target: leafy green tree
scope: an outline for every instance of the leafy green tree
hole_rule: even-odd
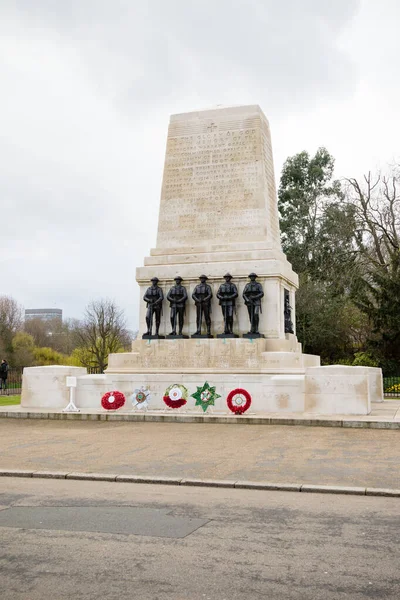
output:
[[[305,352],[319,354],[325,363],[352,356],[353,342],[349,320],[356,315],[350,310],[349,291],[356,266],[353,242],[355,223],[354,208],[343,202],[344,195],[339,181],[333,180],[334,160],[325,148],[320,148],[312,158],[305,151],[287,159],[283,168],[278,195],[278,205],[281,216],[281,225],[283,249],[299,276],[300,286],[296,299],[297,334]]]
[[[12,366],[17,367],[26,367],[33,366],[35,361],[34,352],[35,348],[34,337],[23,331],[18,331],[14,336],[12,340]]]
[[[278,206],[281,217],[280,222],[283,248],[293,266],[294,270],[299,273],[308,272],[312,273],[320,267],[321,258],[320,253],[322,243],[326,240],[328,232],[326,220],[326,210],[329,205],[338,206],[343,197],[340,182],[332,181],[334,165],[334,159],[325,148],[319,148],[313,158],[305,151],[287,159],[283,167],[278,194]]]
[[[69,357],[68,357],[58,352],[51,348],[47,347],[35,347],[33,350],[34,360],[36,366],[53,365],[65,365],[70,363]]]
[[[355,352],[355,357],[353,362],[353,366],[363,366],[376,367],[380,366],[378,361],[371,353],[367,352],[357,352],[356,354]]]

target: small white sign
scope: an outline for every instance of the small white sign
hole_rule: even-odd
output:
[[[67,376],[66,379],[66,386],[69,387],[76,387],[77,385],[77,378],[74,376]]]

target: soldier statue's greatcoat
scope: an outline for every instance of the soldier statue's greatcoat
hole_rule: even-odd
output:
[[[224,274],[225,283],[221,284],[217,293],[217,297],[222,310],[224,321],[224,334],[233,334],[233,319],[235,308],[236,299],[238,296],[238,291],[236,285],[231,282],[232,277],[230,273]]]
[[[207,335],[211,335],[211,308],[212,290],[210,285],[205,282],[209,279],[206,275],[199,276],[200,282],[195,288],[192,297],[196,306],[196,325],[197,329],[195,335],[201,335],[202,319],[204,315],[207,329]]]
[[[243,293],[243,297],[248,310],[250,325],[250,329],[249,334],[259,334],[259,316],[262,311],[261,306],[261,300],[264,295],[262,285],[256,281],[257,276],[254,272],[249,274],[250,281],[245,287]]]
[[[285,289],[284,292],[284,325],[285,333],[289,333],[294,334],[293,324],[291,316],[291,312],[292,308],[290,305],[290,302],[289,291]]]
[[[162,309],[162,304],[164,297],[162,289],[158,285],[159,279],[156,277],[151,278],[152,286],[148,288],[143,298],[147,305],[146,319],[147,329],[145,336],[152,336],[152,331],[153,315],[155,315],[156,336],[159,336],[159,331]]]
[[[188,298],[187,291],[185,287],[181,285],[182,279],[179,275],[174,279],[175,285],[171,287],[167,295],[167,299],[170,303],[170,318],[172,330],[170,335],[176,336],[177,323],[179,326],[179,331],[178,335],[182,335],[185,311],[185,305]]]

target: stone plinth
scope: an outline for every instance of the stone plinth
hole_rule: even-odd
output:
[[[305,375],[305,411],[309,413],[319,413],[323,411],[329,414],[369,414],[371,407],[371,402],[383,401],[381,374],[381,369],[368,367],[356,367],[340,365],[331,365],[333,366],[315,367],[307,369]]]
[[[86,374],[86,368],[68,366],[43,366],[39,367],[25,367],[23,373],[21,404],[22,407],[33,407],[37,406],[46,407],[65,407],[69,401],[69,393],[66,384],[66,377],[71,376],[78,377]]]
[[[107,374],[116,373],[202,373],[206,374],[223,373],[276,373],[282,370],[296,372],[303,369],[307,366],[319,366],[320,360],[318,356],[307,355],[298,350],[293,350],[294,336],[287,335],[287,339],[274,340],[273,348],[269,348],[270,340],[264,338],[254,339],[241,338],[237,339],[191,339],[135,341],[132,345],[132,353],[121,353],[109,355],[109,362]]]
[[[132,372],[127,368],[113,372],[112,368],[104,375],[82,375],[86,370],[67,367],[33,367],[25,370],[23,383],[22,406],[28,410],[32,407],[54,408],[63,409],[68,401],[68,390],[66,386],[66,374],[78,375],[75,401],[78,408],[101,409],[101,397],[107,392],[118,390],[125,394],[127,402],[123,410],[130,410],[130,396],[135,389],[143,386],[151,391],[150,409],[179,415],[179,411],[168,410],[163,400],[164,391],[172,384],[182,384],[188,389],[189,397],[184,412],[203,414],[191,396],[207,380],[221,397],[216,400],[213,411],[218,414],[230,414],[226,400],[229,393],[236,388],[244,388],[251,395],[252,401],[248,414],[264,415],[282,413],[365,415],[370,413],[371,401],[378,402],[383,400],[382,388],[379,384],[380,369],[361,367],[322,367],[284,368],[280,369],[254,372],[250,369],[245,372],[232,373],[221,370],[210,373],[170,371]]]

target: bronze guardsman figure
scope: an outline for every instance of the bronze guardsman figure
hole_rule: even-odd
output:
[[[257,275],[254,273],[250,273],[248,277],[250,278],[250,282],[246,284],[243,293],[243,297],[248,310],[250,325],[250,330],[246,337],[250,337],[254,335],[258,337],[263,337],[259,332],[259,316],[262,311],[261,306],[261,300],[264,295],[262,285],[256,281]]]
[[[290,303],[289,290],[284,289],[284,319],[285,333],[289,333],[294,334],[293,323],[291,317],[291,308]]]
[[[146,320],[147,328],[147,332],[142,336],[143,338],[156,337],[161,338],[165,336],[159,336],[159,331],[162,309],[162,304],[164,297],[162,289],[157,285],[160,280],[156,277],[151,278],[152,286],[148,288],[143,298],[143,299],[147,304]],[[154,336],[152,336],[153,315],[155,315],[155,320],[156,332]]]
[[[176,330],[177,328],[177,323],[179,323],[179,331],[178,336],[182,336],[182,332],[183,328],[185,311],[185,304],[188,298],[186,288],[181,285],[182,277],[176,276],[174,279],[175,285],[171,287],[167,295],[167,299],[170,303],[170,318],[172,330],[169,336],[177,336]]]
[[[211,337],[211,307],[212,291],[211,286],[206,283],[208,277],[204,275],[199,276],[200,282],[195,288],[192,297],[196,305],[196,325],[197,329],[194,336],[201,336],[201,332],[203,316],[205,320],[207,329],[207,337]]]
[[[235,308],[236,299],[238,296],[238,291],[236,285],[231,282],[232,277],[230,273],[224,274],[225,283],[221,284],[217,293],[217,297],[222,310],[224,321],[224,334],[217,337],[224,337],[225,335],[229,335],[233,336],[233,319]]]

